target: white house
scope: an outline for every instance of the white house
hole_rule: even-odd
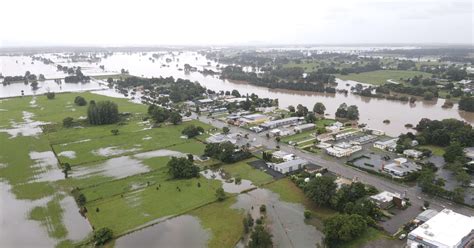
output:
[[[384,141],[378,141],[374,142],[373,147],[383,150],[393,151],[396,149],[396,145],[397,145],[398,138],[393,138],[395,139],[392,139]]]
[[[418,158],[422,157],[423,153],[420,151],[419,151],[412,149],[406,149],[408,150],[404,150],[403,153],[405,155],[408,157],[414,158]]]
[[[285,174],[302,169],[308,163],[306,160],[302,159],[295,159],[293,160],[286,161],[278,164],[275,164],[273,167],[274,170],[279,172],[283,174]]]
[[[362,150],[362,147],[358,145],[352,145],[348,143],[343,142],[335,145],[332,147],[330,147],[326,148],[326,151],[329,155],[340,158],[343,157],[347,157],[356,152]]]

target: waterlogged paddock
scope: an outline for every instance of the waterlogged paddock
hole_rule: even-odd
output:
[[[116,240],[115,247],[119,248],[138,247],[197,247],[195,248],[203,247],[207,247],[206,245],[210,236],[209,232],[203,229],[198,218],[188,215],[182,215],[178,217],[165,220],[155,225],[122,237]]]

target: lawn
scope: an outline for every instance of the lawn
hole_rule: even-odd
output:
[[[199,218],[202,226],[211,232],[211,239],[209,240],[208,247],[211,248],[234,247],[243,234],[243,228],[242,224],[243,220],[243,212],[230,208],[237,200],[233,198],[228,198],[224,201],[220,202],[216,202],[194,210],[188,213]]]
[[[289,143],[290,141],[297,142],[304,141],[310,139],[315,139],[315,137],[311,135],[317,132],[316,130],[310,130],[299,133],[295,133],[297,134],[282,137],[281,140],[282,142]]]
[[[221,186],[221,182],[217,180],[209,180],[203,177],[185,180],[167,180],[164,178],[158,182],[162,186],[151,185],[141,189],[110,197],[86,203],[88,211],[87,215],[90,222],[96,229],[103,227],[108,227],[112,229],[115,235],[119,235],[159,218],[179,215],[216,200],[215,194],[215,190]],[[101,188],[105,187],[112,188],[102,184]],[[109,190],[106,194],[110,194]]]
[[[239,177],[242,179],[250,180],[251,181],[256,185],[261,185],[272,181],[273,177],[262,171],[255,168],[248,164],[248,162],[254,161],[256,159],[250,159],[242,161],[232,164],[223,165],[223,169],[233,177]]]
[[[371,241],[373,241],[381,239],[392,239],[383,232],[378,230],[372,227],[368,227],[366,231],[358,238],[342,245],[338,246],[340,248],[354,248],[363,247],[363,246]]]
[[[381,85],[387,83],[387,80],[391,79],[392,80],[399,83],[402,83],[401,78],[406,79],[416,76],[421,75],[426,78],[426,77],[431,78],[431,74],[423,72],[417,71],[395,70],[379,70],[377,71],[365,72],[357,74],[341,75],[339,74],[335,77],[345,80],[351,80],[363,83],[371,84],[376,85]]]
[[[179,125],[165,125],[159,128],[149,129],[149,125],[141,120],[146,114],[146,106],[129,102],[127,99],[119,99],[88,93],[65,93],[56,95],[55,99],[49,100],[43,95],[32,97],[22,97],[0,100],[0,109],[4,110],[0,116],[0,141],[0,179],[12,186],[11,190],[17,199],[32,200],[45,199],[44,204],[38,205],[25,214],[25,218],[35,221],[44,228],[44,232],[57,241],[57,246],[70,247],[76,245],[71,241],[66,239],[68,231],[65,226],[63,216],[64,208],[60,202],[73,188],[79,187],[87,199],[88,216],[90,223],[96,227],[110,226],[117,234],[124,233],[158,218],[180,214],[215,201],[215,190],[222,184],[218,181],[201,178],[185,180],[169,180],[166,164],[170,157],[157,157],[140,159],[142,163],[151,171],[118,179],[98,173],[90,176],[79,177],[74,174],[77,168],[88,166],[92,168],[115,156],[132,155],[140,152],[158,149],[165,149],[198,155],[202,155],[205,145],[195,139],[180,139],[182,129],[190,124],[199,125],[207,129],[211,126],[196,121],[186,122]],[[80,128],[62,128],[62,120],[69,116],[75,119],[85,116],[87,107],[80,107],[73,104],[74,98],[80,94],[88,100],[111,100],[118,104],[120,112],[128,112],[133,114],[120,125],[90,126],[82,120]],[[25,116],[33,121],[48,122],[42,134],[39,128],[37,134],[13,137],[4,131],[25,122]],[[69,162],[73,165],[83,164],[74,168],[68,180],[64,179],[57,162],[55,155],[65,151],[74,151],[77,158],[60,155],[61,162]],[[122,154],[99,156],[91,151],[111,146],[130,150]],[[110,129],[119,129],[119,134],[115,136],[110,133]],[[53,170],[57,175],[52,179],[48,178]],[[19,131],[30,131],[28,124]],[[44,157],[34,158],[35,154],[49,155]]]
[[[284,178],[265,185],[264,187],[280,195],[280,199],[287,202],[296,203],[302,204],[307,209],[311,211],[313,216],[321,220],[324,220],[337,213],[334,210],[323,207],[319,207],[317,206],[307,198],[302,190],[294,184],[289,178]]]
[[[441,146],[429,145],[421,145],[423,146],[418,146],[418,148],[422,148],[431,150],[433,154],[439,156],[443,156],[445,152],[444,148],[440,147]]]

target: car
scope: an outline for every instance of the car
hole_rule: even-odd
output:
[[[399,236],[399,240],[402,240],[406,238],[406,234],[402,234]]]

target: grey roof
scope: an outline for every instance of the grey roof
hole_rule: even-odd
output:
[[[433,217],[438,214],[438,211],[437,211],[433,209],[428,209],[419,214],[416,218],[417,219],[421,221],[425,222],[427,221]]]

